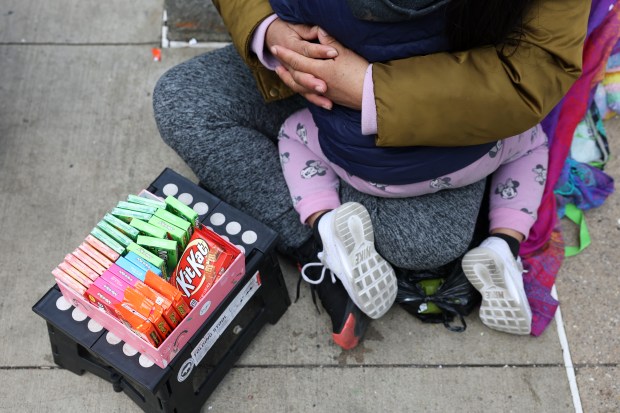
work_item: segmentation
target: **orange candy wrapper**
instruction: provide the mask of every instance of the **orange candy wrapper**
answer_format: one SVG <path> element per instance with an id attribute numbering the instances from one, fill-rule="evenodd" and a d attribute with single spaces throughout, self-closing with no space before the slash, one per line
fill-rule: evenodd
<path id="1" fill-rule="evenodd" d="M 186 304 L 180 291 L 151 271 L 147 271 L 145 277 L 144 283 L 157 292 L 171 301 L 174 309 L 182 320 L 189 312 L 191 308 Z"/>
<path id="2" fill-rule="evenodd" d="M 161 307 L 162 315 L 172 330 L 181 322 L 181 318 L 173 306 L 171 301 L 142 282 L 134 284 L 133 288 L 141 293 L 156 305 Z"/>
<path id="3" fill-rule="evenodd" d="M 145 340 L 151 343 L 154 347 L 158 347 L 162 343 L 162 339 L 160 337 L 155 326 L 145 317 L 133 308 L 127 303 L 122 303 L 117 309 L 119 315 L 119 319 L 129 328 Z"/>
<path id="4" fill-rule="evenodd" d="M 162 340 L 162 341 L 173 331 L 163 317 L 163 311 L 161 307 L 145 297 L 142 293 L 135 289 L 130 287 L 125 290 L 124 299 L 124 304 L 128 303 L 137 311 L 149 320 L 156 328 L 157 332 Z"/>

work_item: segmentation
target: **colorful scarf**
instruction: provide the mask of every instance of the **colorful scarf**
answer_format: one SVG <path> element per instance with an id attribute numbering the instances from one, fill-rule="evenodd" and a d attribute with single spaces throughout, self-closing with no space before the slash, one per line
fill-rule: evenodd
<path id="1" fill-rule="evenodd" d="M 550 294 L 564 257 L 564 247 L 554 191 L 558 182 L 569 153 L 574 132 L 579 122 L 583 119 L 593 97 L 595 87 L 603 80 L 607 61 L 620 37 L 620 9 L 615 7 L 616 0 L 592 0 L 586 40 L 583 53 L 583 73 L 562 100 L 542 122 L 545 131 L 549 138 L 549 165 L 546 186 L 538 213 L 538 219 L 531 231 L 528 239 L 521 247 L 520 253 L 527 271 L 524 275 L 525 288 L 533 312 L 532 335 L 537 336 L 543 332 L 554 316 L 558 303 Z"/>

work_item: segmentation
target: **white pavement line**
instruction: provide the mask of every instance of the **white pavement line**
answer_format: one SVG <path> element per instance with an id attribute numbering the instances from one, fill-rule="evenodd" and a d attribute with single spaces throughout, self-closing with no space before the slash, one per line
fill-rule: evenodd
<path id="1" fill-rule="evenodd" d="M 575 413 L 583 413 L 583 410 L 576 380 L 575 371 L 570 353 L 568 341 L 563 322 L 560 306 L 558 305 L 555 316 L 556 325 L 563 354 L 564 362 L 575 409 Z M 554 284 L 551 294 L 556 300 L 558 300 L 556 287 Z"/>
<path id="2" fill-rule="evenodd" d="M 164 48 L 168 48 L 169 46 L 168 34 L 167 17 L 167 10 L 163 9 L 162 22 L 162 32 L 161 47 Z"/>
<path id="3" fill-rule="evenodd" d="M 180 41 L 168 41 L 169 48 L 182 48 L 186 47 L 193 48 L 221 48 L 227 46 L 231 44 L 230 42 L 198 42 L 193 39 L 188 42 Z"/>

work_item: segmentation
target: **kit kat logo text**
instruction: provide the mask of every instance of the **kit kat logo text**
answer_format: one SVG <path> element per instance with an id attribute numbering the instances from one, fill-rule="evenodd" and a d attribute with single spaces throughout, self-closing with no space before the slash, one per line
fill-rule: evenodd
<path id="1" fill-rule="evenodd" d="M 181 290 L 186 297 L 190 297 L 195 291 L 199 290 L 205 280 L 204 276 L 205 263 L 209 250 L 207 243 L 201 239 L 196 239 L 188 245 L 179 262 L 178 270 L 175 279 L 177 287 Z"/>

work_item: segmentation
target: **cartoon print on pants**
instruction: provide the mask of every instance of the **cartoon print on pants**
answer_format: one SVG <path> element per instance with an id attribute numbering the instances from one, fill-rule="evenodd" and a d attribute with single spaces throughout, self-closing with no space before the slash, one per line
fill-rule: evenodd
<path id="1" fill-rule="evenodd" d="M 520 211 L 525 213 L 531 216 L 534 216 L 534 212 L 531 211 L 526 208 L 521 208 Z"/>
<path id="2" fill-rule="evenodd" d="M 502 140 L 496 142 L 496 143 L 491 149 L 488 154 L 489 154 L 490 158 L 495 158 L 501 149 L 503 145 Z"/>
<path id="3" fill-rule="evenodd" d="M 380 190 L 385 191 L 388 185 L 384 184 L 381 184 L 372 182 L 368 182 L 370 185 L 375 187 Z"/>
<path id="4" fill-rule="evenodd" d="M 531 132 L 530 142 L 533 143 L 534 143 L 538 135 L 538 128 L 536 127 L 534 127 Z"/>
<path id="5" fill-rule="evenodd" d="M 290 153 L 288 152 L 283 152 L 285 153 L 280 153 L 280 161 L 281 165 L 287 164 L 290 158 Z"/>
<path id="6" fill-rule="evenodd" d="M 520 185 L 518 181 L 514 181 L 509 178 L 505 184 L 498 184 L 495 190 L 495 194 L 499 194 L 502 199 L 511 199 L 517 196 L 517 192 L 516 188 Z"/>
<path id="7" fill-rule="evenodd" d="M 445 189 L 453 186 L 452 185 L 451 182 L 450 184 L 451 178 L 449 177 L 445 177 L 441 178 L 437 178 L 430 181 L 430 187 L 438 190 Z"/>
<path id="8" fill-rule="evenodd" d="M 322 165 L 320 161 L 314 160 L 310 160 L 306 162 L 306 166 L 301 170 L 300 174 L 303 179 L 309 179 L 315 176 L 322 176 L 326 174 L 327 169 Z"/>
<path id="9" fill-rule="evenodd" d="M 282 125 L 278 133 L 278 139 L 287 138 L 285 139 L 290 139 L 290 137 L 286 134 L 284 125 L 283 127 Z"/>
<path id="10" fill-rule="evenodd" d="M 546 180 L 547 174 L 547 169 L 545 169 L 542 165 L 538 164 L 531 170 L 536 174 L 535 181 L 539 183 L 540 185 L 544 185 Z"/>
<path id="11" fill-rule="evenodd" d="M 296 132 L 298 136 L 302 141 L 306 146 L 308 144 L 307 135 L 307 131 L 304 125 L 300 123 L 297 124 Z"/>

